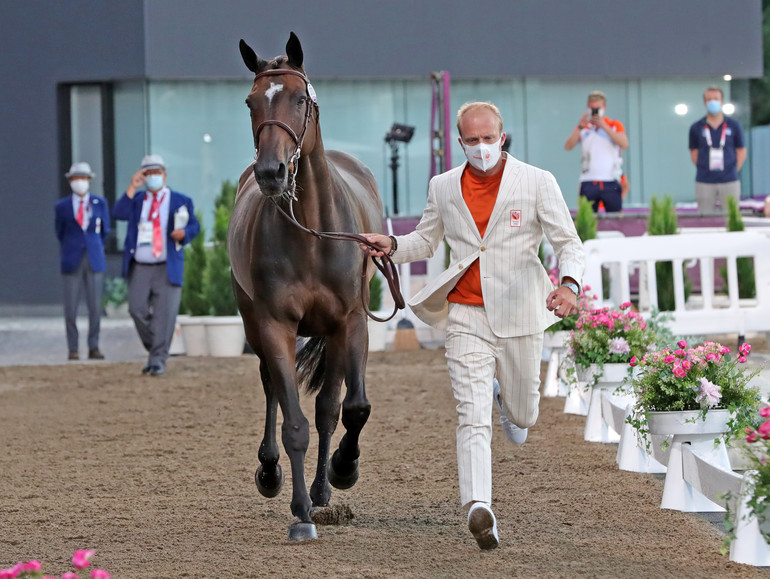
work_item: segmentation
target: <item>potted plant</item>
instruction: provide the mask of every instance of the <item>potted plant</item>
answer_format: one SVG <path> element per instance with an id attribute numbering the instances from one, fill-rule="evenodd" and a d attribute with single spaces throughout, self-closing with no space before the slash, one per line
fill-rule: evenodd
<path id="1" fill-rule="evenodd" d="M 765 407 L 759 411 L 760 423 L 745 429 L 746 440 L 745 455 L 753 472 L 749 479 L 749 484 L 742 498 L 748 508 L 748 515 L 756 518 L 760 531 L 766 542 L 770 545 L 770 520 L 768 520 L 768 506 L 770 506 L 770 407 Z M 729 521 L 729 511 L 725 521 L 730 541 L 735 538 L 734 531 L 739 521 Z"/>
<path id="2" fill-rule="evenodd" d="M 596 385 L 601 381 L 621 382 L 632 370 L 628 363 L 634 359 L 638 359 L 655 347 L 657 336 L 648 326 L 642 315 L 631 310 L 631 302 L 625 302 L 617 309 L 604 308 L 585 310 L 580 314 L 568 341 L 568 355 L 574 362 L 578 379 L 588 386 Z"/>
<path id="3" fill-rule="evenodd" d="M 191 356 L 204 356 L 210 354 L 206 337 L 206 317 L 210 313 L 208 304 L 203 294 L 203 277 L 206 269 L 207 251 L 204 245 L 205 239 L 205 230 L 201 224 L 200 232 L 186 248 L 184 278 L 180 307 L 181 315 L 177 317 L 184 343 L 186 355 Z M 203 224 L 202 213 L 196 212 L 199 223 Z"/>
<path id="4" fill-rule="evenodd" d="M 668 450 L 667 467 L 661 507 L 688 512 L 712 512 L 724 510 L 693 488 L 684 478 L 682 462 L 682 445 L 688 444 L 693 451 L 709 457 L 709 463 L 730 471 L 730 463 L 725 443 L 731 433 L 750 424 L 757 411 L 760 399 L 758 388 L 749 386 L 750 381 L 760 369 L 748 370 L 743 366 L 752 347 L 743 343 L 739 348 L 739 356 L 733 361 L 729 348 L 714 342 L 706 342 L 696 347 L 688 347 L 687 341 L 679 341 L 677 349 L 667 348 L 651 353 L 631 363 L 639 365 L 639 373 L 631 382 L 637 400 L 626 421 L 636 428 L 649 450 L 650 446 L 648 435 L 671 436 Z"/>
<path id="5" fill-rule="evenodd" d="M 102 299 L 102 305 L 105 309 L 105 312 L 108 317 L 128 317 L 128 306 L 127 301 L 128 291 L 127 284 L 124 278 L 120 277 L 108 277 L 105 281 Z"/>
<path id="6" fill-rule="evenodd" d="M 688 347 L 688 343 L 682 339 L 675 348 L 665 348 L 632 360 L 630 364 L 639 368 L 630 384 L 637 399 L 628 422 L 638 429 L 647 442 L 647 433 L 676 435 L 697 431 L 715 435 L 710 438 L 730 437 L 728 433 L 751 426 L 751 419 L 757 412 L 760 399 L 759 389 L 748 384 L 758 373 L 760 369 L 749 369 L 741 364 L 746 363 L 751 347 L 748 343 L 741 344 L 736 360 L 731 357 L 729 348 L 718 343 L 709 341 L 695 347 Z"/>
<path id="7" fill-rule="evenodd" d="M 245 334 L 242 321 L 239 315 L 232 288 L 231 270 L 227 247 L 227 231 L 237 189 L 236 185 L 229 181 L 224 181 L 220 194 L 215 200 L 214 228 L 210 245 L 207 249 L 205 269 L 203 273 L 202 296 L 211 316 L 206 322 L 206 337 L 210 355 L 227 357 L 242 355 L 245 343 Z"/>

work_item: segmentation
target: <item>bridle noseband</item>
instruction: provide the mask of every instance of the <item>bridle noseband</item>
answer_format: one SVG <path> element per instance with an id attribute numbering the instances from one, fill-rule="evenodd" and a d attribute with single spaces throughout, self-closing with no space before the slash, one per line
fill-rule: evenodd
<path id="1" fill-rule="evenodd" d="M 255 154 L 255 160 L 257 156 L 259 148 L 259 137 L 263 129 L 267 126 L 274 125 L 279 127 L 285 131 L 290 135 L 296 146 L 294 154 L 290 157 L 289 164 L 289 175 L 290 195 L 295 198 L 296 177 L 301 151 L 309 122 L 313 109 L 317 110 L 317 105 L 314 93 L 308 79 L 304 73 L 293 69 L 269 69 L 256 74 L 254 81 L 264 76 L 276 76 L 289 74 L 300 77 L 305 84 L 306 100 L 306 109 L 304 122 L 302 130 L 299 136 L 296 133 L 290 126 L 282 121 L 274 119 L 268 119 L 259 124 L 254 134 Z"/>

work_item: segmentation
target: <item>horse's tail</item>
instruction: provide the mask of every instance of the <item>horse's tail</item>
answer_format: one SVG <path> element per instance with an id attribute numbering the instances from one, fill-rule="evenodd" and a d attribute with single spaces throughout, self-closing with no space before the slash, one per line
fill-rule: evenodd
<path id="1" fill-rule="evenodd" d="M 324 337 L 314 337 L 307 340 L 296 355 L 297 382 L 299 387 L 305 386 L 306 392 L 311 394 L 320 390 L 323 384 L 326 371 L 326 341 Z"/>

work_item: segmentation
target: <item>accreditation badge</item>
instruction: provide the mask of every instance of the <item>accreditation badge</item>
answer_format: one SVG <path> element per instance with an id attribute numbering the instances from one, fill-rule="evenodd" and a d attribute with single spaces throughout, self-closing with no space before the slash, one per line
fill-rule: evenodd
<path id="1" fill-rule="evenodd" d="M 719 148 L 710 148 L 709 153 L 709 171 L 724 171 L 724 153 L 723 149 Z"/>
<path id="2" fill-rule="evenodd" d="M 137 245 L 141 246 L 146 245 L 151 245 L 153 240 L 153 226 L 152 222 L 140 222 L 138 225 Z"/>

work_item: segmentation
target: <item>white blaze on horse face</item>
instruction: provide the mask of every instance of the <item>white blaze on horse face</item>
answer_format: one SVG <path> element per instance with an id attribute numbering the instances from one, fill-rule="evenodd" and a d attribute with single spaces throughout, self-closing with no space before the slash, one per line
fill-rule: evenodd
<path id="1" fill-rule="evenodd" d="M 272 99 L 275 95 L 277 93 L 283 90 L 284 86 L 283 85 L 270 82 L 270 88 L 264 93 L 267 98 L 270 105 L 272 103 Z"/>

